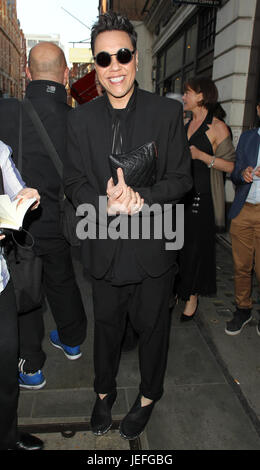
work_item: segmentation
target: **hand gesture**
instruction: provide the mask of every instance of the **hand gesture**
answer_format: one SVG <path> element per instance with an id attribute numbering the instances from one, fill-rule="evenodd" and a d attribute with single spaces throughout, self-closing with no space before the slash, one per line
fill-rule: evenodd
<path id="1" fill-rule="evenodd" d="M 243 170 L 241 174 L 245 182 L 250 183 L 252 183 L 253 179 L 253 171 L 254 171 L 253 167 L 249 166 L 247 168 Z"/>
<path id="2" fill-rule="evenodd" d="M 190 146 L 190 150 L 192 158 L 193 159 L 200 159 L 200 156 L 201 152 L 196 146 L 192 145 Z"/>
<path id="3" fill-rule="evenodd" d="M 18 200 L 17 206 L 25 200 L 25 199 L 36 198 L 37 202 L 33 205 L 31 210 L 33 210 L 37 208 L 39 206 L 40 202 L 40 196 L 37 190 L 33 188 L 28 188 L 26 187 L 19 191 L 19 193 L 17 194 L 15 199 L 19 199 Z"/>
<path id="4" fill-rule="evenodd" d="M 114 215 L 118 213 L 122 213 L 130 215 L 133 215 L 139 212 L 142 208 L 144 201 L 140 196 L 138 192 L 135 192 L 132 188 L 127 186 L 125 182 L 124 177 L 123 171 L 120 167 L 117 171 L 118 179 L 117 185 L 114 185 L 112 177 L 108 182 L 107 186 L 108 204 L 108 215 Z"/>

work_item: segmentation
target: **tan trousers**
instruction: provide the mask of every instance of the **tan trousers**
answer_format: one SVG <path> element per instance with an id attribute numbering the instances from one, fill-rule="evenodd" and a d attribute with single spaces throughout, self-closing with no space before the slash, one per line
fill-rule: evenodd
<path id="1" fill-rule="evenodd" d="M 252 299 L 251 295 L 252 291 L 252 270 L 255 269 L 256 276 L 260 288 L 260 204 L 255 205 L 249 203 L 245 203 L 240 213 L 231 222 L 230 232 L 232 243 L 232 250 L 234 266 L 235 298 L 237 307 L 242 308 L 252 308 Z"/>

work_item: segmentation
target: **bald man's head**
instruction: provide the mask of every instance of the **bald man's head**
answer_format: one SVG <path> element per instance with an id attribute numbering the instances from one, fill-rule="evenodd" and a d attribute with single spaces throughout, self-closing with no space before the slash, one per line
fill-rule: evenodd
<path id="1" fill-rule="evenodd" d="M 64 53 L 60 47 L 53 43 L 49 42 L 42 42 L 33 47 L 30 51 L 28 61 L 27 76 L 32 80 L 50 80 L 55 81 L 59 83 L 66 84 L 68 70 L 66 61 Z"/>

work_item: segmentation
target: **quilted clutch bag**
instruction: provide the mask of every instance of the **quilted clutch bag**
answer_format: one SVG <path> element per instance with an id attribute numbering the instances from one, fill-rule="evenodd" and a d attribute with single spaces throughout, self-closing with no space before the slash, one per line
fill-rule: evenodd
<path id="1" fill-rule="evenodd" d="M 117 168 L 123 168 L 125 182 L 129 186 L 142 187 L 146 187 L 154 184 L 156 175 L 157 148 L 154 142 L 150 142 L 145 144 L 138 148 L 127 153 L 114 155 L 114 154 L 109 155 L 109 159 L 112 177 L 115 185 L 118 181 L 117 176 Z"/>

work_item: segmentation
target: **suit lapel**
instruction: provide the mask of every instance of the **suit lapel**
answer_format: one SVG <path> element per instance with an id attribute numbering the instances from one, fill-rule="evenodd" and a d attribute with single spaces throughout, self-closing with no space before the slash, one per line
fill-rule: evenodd
<path id="1" fill-rule="evenodd" d="M 147 136 L 147 109 L 148 111 L 147 103 L 144 102 L 144 96 L 141 90 L 137 89 L 136 106 L 134 122 L 134 128 L 132 138 L 132 150 L 148 142 L 149 138 L 149 133 Z"/>
<path id="2" fill-rule="evenodd" d="M 107 182 L 111 175 L 111 172 L 109 164 L 108 157 L 111 151 L 111 122 L 109 118 L 109 114 L 105 100 L 105 97 L 101 97 L 100 106 L 96 111 L 96 113 L 93 117 L 91 124 L 92 128 L 92 132 L 88 137 L 91 142 L 92 154 L 91 156 L 93 168 L 96 176 L 99 181 L 99 185 L 101 185 L 103 192 L 106 188 Z"/>

